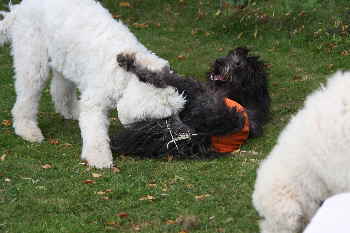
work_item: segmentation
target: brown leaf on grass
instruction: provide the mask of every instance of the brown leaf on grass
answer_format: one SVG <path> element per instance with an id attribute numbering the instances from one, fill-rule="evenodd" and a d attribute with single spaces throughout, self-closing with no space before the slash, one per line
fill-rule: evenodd
<path id="1" fill-rule="evenodd" d="M 328 69 L 332 69 L 334 66 L 334 64 L 328 64 L 326 65 Z"/>
<path id="2" fill-rule="evenodd" d="M 0 161 L 4 161 L 7 155 L 8 154 L 4 154 L 0 157 Z"/>
<path id="3" fill-rule="evenodd" d="M 120 2 L 119 5 L 121 7 L 126 7 L 131 8 L 131 4 L 128 2 Z"/>
<path id="4" fill-rule="evenodd" d="M 138 224 L 132 224 L 132 229 L 135 231 L 140 231 L 141 230 L 141 226 Z"/>
<path id="5" fill-rule="evenodd" d="M 346 56 L 350 55 L 350 51 L 349 50 L 345 50 L 341 52 L 341 54 L 342 56 Z"/>
<path id="6" fill-rule="evenodd" d="M 110 197 L 106 196 L 101 197 L 102 200 L 110 200 Z"/>
<path id="7" fill-rule="evenodd" d="M 157 184 L 153 183 L 151 183 L 146 186 L 153 188 L 157 187 Z"/>
<path id="8" fill-rule="evenodd" d="M 149 195 L 142 197 L 139 199 L 140 201 L 149 200 L 151 201 L 157 199 L 153 196 Z"/>
<path id="9" fill-rule="evenodd" d="M 154 23 L 155 26 L 159 28 L 161 27 L 161 24 L 159 23 Z"/>
<path id="10" fill-rule="evenodd" d="M 119 226 L 120 224 L 118 222 L 114 221 L 110 221 L 105 223 L 106 225 L 115 226 Z"/>
<path id="11" fill-rule="evenodd" d="M 184 55 L 178 55 L 176 58 L 179 60 L 185 60 L 187 57 Z"/>
<path id="12" fill-rule="evenodd" d="M 177 224 L 177 222 L 173 220 L 168 220 L 167 219 L 166 224 L 169 225 Z"/>
<path id="13" fill-rule="evenodd" d="M 98 178 L 102 177 L 102 174 L 96 173 L 92 173 L 92 177 L 94 178 Z"/>
<path id="14" fill-rule="evenodd" d="M 137 28 L 147 28 L 150 26 L 146 23 L 134 23 L 133 26 Z"/>
<path id="15" fill-rule="evenodd" d="M 118 213 L 115 215 L 121 218 L 126 218 L 130 215 L 126 212 L 121 212 L 119 213 Z"/>
<path id="16" fill-rule="evenodd" d="M 12 125 L 12 121 L 10 120 L 3 120 L 1 123 L 1 125 L 8 127 Z"/>
<path id="17" fill-rule="evenodd" d="M 103 191 L 99 191 L 95 193 L 98 195 L 104 195 L 108 193 L 111 193 L 113 191 L 111 189 L 107 189 Z"/>
<path id="18" fill-rule="evenodd" d="M 41 166 L 43 169 L 48 169 L 52 168 L 52 165 L 48 164 L 45 164 Z"/>
<path id="19" fill-rule="evenodd" d="M 87 180 L 82 181 L 83 183 L 88 184 L 93 184 L 97 182 L 94 180 L 87 179 Z"/>
<path id="20" fill-rule="evenodd" d="M 121 15 L 113 15 L 111 16 L 115 19 L 117 19 L 121 18 Z"/>
<path id="21" fill-rule="evenodd" d="M 111 169 L 112 173 L 119 173 L 120 171 L 120 169 L 116 167 L 112 167 Z"/>
<path id="22" fill-rule="evenodd" d="M 50 139 L 48 140 L 49 144 L 56 145 L 60 144 L 59 140 L 57 139 Z"/>
<path id="23" fill-rule="evenodd" d="M 212 195 L 208 194 L 202 194 L 204 195 L 199 195 L 195 196 L 195 199 L 198 200 L 203 200 Z"/>
<path id="24" fill-rule="evenodd" d="M 192 29 L 191 31 L 191 35 L 194 36 L 198 33 L 199 30 L 197 29 Z"/>
<path id="25" fill-rule="evenodd" d="M 222 48 L 219 48 L 216 50 L 220 52 L 224 51 L 224 48 L 220 47 Z"/>

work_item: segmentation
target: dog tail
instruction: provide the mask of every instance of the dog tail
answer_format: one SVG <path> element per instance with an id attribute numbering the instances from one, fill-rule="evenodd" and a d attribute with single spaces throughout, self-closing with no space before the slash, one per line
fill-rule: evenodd
<path id="1" fill-rule="evenodd" d="M 10 7 L 11 11 L 10 12 L 0 11 L 0 46 L 3 46 L 5 43 L 10 42 L 10 29 L 15 19 L 14 7 L 11 4 Z"/>

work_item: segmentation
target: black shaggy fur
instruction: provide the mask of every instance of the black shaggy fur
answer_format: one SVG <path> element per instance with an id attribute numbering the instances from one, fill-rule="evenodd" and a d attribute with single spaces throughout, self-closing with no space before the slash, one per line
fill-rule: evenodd
<path id="1" fill-rule="evenodd" d="M 177 115 L 172 116 L 166 119 L 152 119 L 146 120 L 129 125 L 123 129 L 119 130 L 117 134 L 112 137 L 111 146 L 114 152 L 122 154 L 132 154 L 140 156 L 161 156 L 165 154 L 170 154 L 176 156 L 200 154 L 205 154 L 210 152 L 211 142 L 210 140 L 211 136 L 218 136 L 238 132 L 243 128 L 244 123 L 244 119 L 241 113 L 237 112 L 235 108 L 231 109 L 226 106 L 224 99 L 227 95 L 224 89 L 213 89 L 193 78 L 189 77 L 182 77 L 166 68 L 159 72 L 153 72 L 140 66 L 135 59 L 133 55 L 118 55 L 117 60 L 120 66 L 136 75 L 140 81 L 149 83 L 159 88 L 164 88 L 168 86 L 173 86 L 178 92 L 183 94 L 186 99 L 186 103 L 183 110 Z"/>
<path id="2" fill-rule="evenodd" d="M 221 90 L 226 92 L 228 98 L 235 100 L 247 109 L 248 114 L 250 121 L 250 137 L 256 137 L 262 135 L 262 126 L 268 120 L 270 111 L 270 96 L 268 90 L 266 66 L 257 56 L 248 56 L 249 50 L 246 48 L 239 47 L 229 52 L 227 56 L 221 57 L 215 60 L 208 75 L 210 86 L 213 90 Z"/>

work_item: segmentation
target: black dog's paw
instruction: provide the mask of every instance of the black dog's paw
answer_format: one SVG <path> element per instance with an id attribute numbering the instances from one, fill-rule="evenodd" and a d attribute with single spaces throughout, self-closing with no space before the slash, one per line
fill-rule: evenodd
<path id="1" fill-rule="evenodd" d="M 132 54 L 122 53 L 117 55 L 117 61 L 120 67 L 121 67 L 127 71 L 128 71 L 133 67 L 135 66 L 135 54 Z"/>

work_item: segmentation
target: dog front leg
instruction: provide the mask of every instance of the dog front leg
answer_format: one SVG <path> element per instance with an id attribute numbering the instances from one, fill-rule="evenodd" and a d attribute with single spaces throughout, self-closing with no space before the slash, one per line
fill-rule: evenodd
<path id="1" fill-rule="evenodd" d="M 102 102 L 97 103 L 95 98 L 87 98 L 83 96 L 80 103 L 80 109 L 79 122 L 83 144 L 81 159 L 87 161 L 90 166 L 98 168 L 108 168 L 113 166 L 113 160 L 109 142 L 108 129 L 109 124 L 107 107 Z"/>

